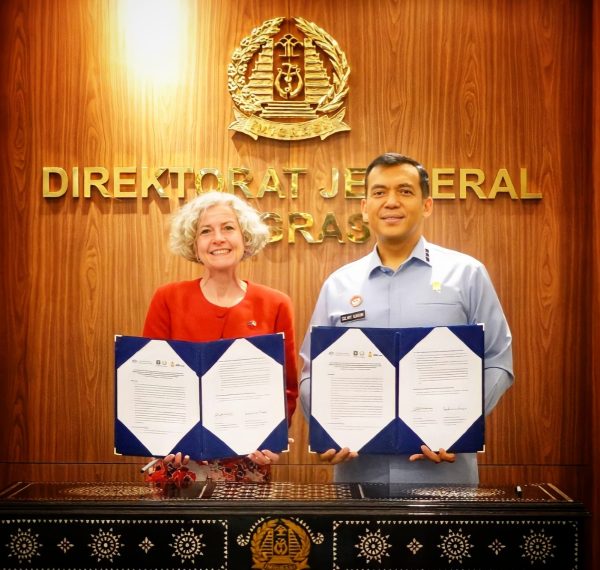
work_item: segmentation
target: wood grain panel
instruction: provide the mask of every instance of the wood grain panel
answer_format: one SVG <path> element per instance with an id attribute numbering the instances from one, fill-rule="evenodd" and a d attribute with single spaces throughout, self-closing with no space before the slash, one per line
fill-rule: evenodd
<path id="1" fill-rule="evenodd" d="M 342 179 L 335 197 L 323 198 L 318 190 L 331 185 L 331 168 L 364 167 L 379 152 L 397 150 L 417 157 L 430 168 L 456 168 L 453 191 L 458 193 L 458 168 L 480 169 L 485 173 L 484 192 L 488 194 L 499 169 L 506 168 L 519 189 L 519 170 L 526 167 L 530 192 L 543 192 L 543 200 L 478 199 L 471 191 L 466 200 L 437 200 L 425 233 L 434 242 L 469 253 L 487 264 L 513 331 L 516 383 L 488 420 L 488 446 L 482 461 L 482 479 L 501 472 L 505 478 L 537 475 L 541 465 L 549 465 L 548 475 L 580 491 L 576 474 L 581 468 L 587 478 L 593 465 L 584 445 L 591 425 L 597 431 L 589 405 L 594 384 L 587 379 L 599 368 L 591 358 L 593 323 L 588 300 L 597 298 L 589 274 L 590 259 L 597 259 L 598 241 L 593 222 L 598 213 L 598 199 L 590 209 L 581 193 L 592 184 L 591 125 L 592 69 L 587 63 L 592 34 L 590 3 L 437 1 L 307 2 L 268 0 L 180 2 L 175 76 L 156 62 L 156 73 L 144 76 L 128 57 L 136 18 L 124 18 L 126 3 L 53 0 L 42 2 L 7 0 L 0 5 L 0 59 L 5 76 L 0 88 L 0 178 L 4 192 L 0 211 L 2 267 L 0 337 L 0 457 L 11 476 L 134 478 L 128 459 L 112 457 L 113 391 L 112 384 L 113 334 L 139 334 L 150 297 L 161 283 L 198 276 L 201 268 L 170 255 L 166 245 L 168 218 L 181 202 L 176 198 L 104 198 L 95 190 L 91 198 L 42 199 L 42 166 L 78 167 L 91 166 L 177 166 L 251 169 L 254 193 L 269 166 L 281 176 L 286 197 L 271 194 L 254 202 L 263 211 L 310 213 L 315 218 L 314 237 L 328 212 L 334 212 L 344 232 L 347 217 L 359 211 L 359 200 L 344 199 Z M 226 129 L 233 119 L 227 85 L 227 66 L 234 48 L 262 21 L 277 16 L 303 16 L 336 37 L 352 68 L 345 118 L 353 130 L 324 139 L 293 142 L 253 139 Z M 336 268 L 370 251 L 374 242 L 359 245 L 327 238 L 322 244 L 288 243 L 286 237 L 243 265 L 242 276 L 286 291 L 295 303 L 298 345 L 302 340 L 323 279 Z M 307 453 L 306 423 L 298 412 L 291 431 L 296 442 L 276 477 L 300 481 L 326 481 L 332 474 Z M 290 198 L 285 167 L 304 167 L 298 198 Z M 152 38 L 168 47 L 169 29 L 167 20 Z M 195 191 L 190 176 L 185 183 L 188 198 Z"/>
<path id="2" fill-rule="evenodd" d="M 22 463 L 0 463 L 2 474 L 0 478 L 0 487 L 4 488 L 12 481 L 64 481 L 107 482 L 116 481 L 129 482 L 142 481 L 141 475 L 139 471 L 139 465 L 132 465 L 108 463 L 34 463 L 26 462 Z"/>
<path id="3" fill-rule="evenodd" d="M 25 325 L 29 308 L 28 304 L 26 255 L 10 255 L 16 251 L 27 251 L 30 237 L 24 229 L 27 209 L 27 194 L 25 190 L 30 184 L 28 133 L 23 131 L 26 102 L 24 86 L 29 80 L 26 69 L 27 47 L 26 43 L 27 31 L 22 6 L 3 4 L 0 8 L 0 60 L 5 71 L 5 80 L 0 85 L 0 91 L 3 103 L 0 107 L 0 124 L 5 135 L 1 141 L 0 162 L 3 183 L 12 190 L 6 193 L 0 213 L 2 236 L 0 243 L 0 252 L 2 256 L 2 278 L 0 282 L 0 300 L 3 317 L 0 321 L 0 333 L 2 352 L 0 372 L 3 379 L 0 412 L 3 422 L 0 432 L 1 456 L 16 459 L 23 456 L 25 449 L 26 418 L 28 403 L 28 388 L 23 379 L 27 350 L 27 329 Z"/>
<path id="4" fill-rule="evenodd" d="M 598 293 L 600 287 L 600 234 L 594 224 L 591 255 L 593 271 L 591 297 L 591 358 L 591 397 L 589 402 L 590 440 L 592 475 L 589 502 L 592 518 L 590 529 L 590 536 L 595 537 L 600 536 L 600 354 L 597 349 L 600 344 L 600 301 Z M 600 73 L 600 0 L 593 0 L 593 25 L 592 52 L 593 56 L 592 123 L 593 127 L 592 166 L 592 173 L 593 203 L 592 214 L 595 221 L 600 220 Z M 600 548 L 594 547 L 590 567 L 595 568 L 600 566 Z"/>

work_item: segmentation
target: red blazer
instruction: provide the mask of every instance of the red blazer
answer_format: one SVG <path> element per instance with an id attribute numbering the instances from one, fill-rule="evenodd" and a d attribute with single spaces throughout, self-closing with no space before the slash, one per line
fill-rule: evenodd
<path id="1" fill-rule="evenodd" d="M 264 286 L 247 282 L 247 291 L 242 301 L 233 307 L 219 307 L 206 300 L 200 288 L 200 279 L 171 283 L 158 288 L 151 301 L 144 325 L 143 336 L 158 339 L 167 339 L 204 342 L 222 339 L 246 337 L 280 332 L 284 332 L 287 407 L 289 423 L 294 412 L 298 393 L 297 372 L 297 356 L 296 352 L 293 313 L 291 299 L 280 291 Z"/>

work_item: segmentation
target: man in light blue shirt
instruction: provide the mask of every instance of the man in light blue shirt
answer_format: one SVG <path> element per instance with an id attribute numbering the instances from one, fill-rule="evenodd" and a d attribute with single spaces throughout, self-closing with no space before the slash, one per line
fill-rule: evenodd
<path id="1" fill-rule="evenodd" d="M 377 241 L 375 248 L 370 254 L 337 270 L 329 276 L 322 288 L 301 349 L 303 364 L 300 388 L 301 403 L 306 416 L 310 416 L 310 328 L 314 326 L 383 327 L 407 327 L 485 324 L 484 376 L 484 405 L 487 416 L 513 382 L 511 334 L 498 298 L 485 267 L 477 260 L 464 254 L 428 243 L 422 235 L 425 219 L 431 215 L 433 203 L 429 190 L 429 176 L 422 165 L 409 157 L 393 153 L 387 153 L 376 158 L 368 167 L 365 176 L 366 195 L 361 204 L 362 213 Z M 333 478 L 337 482 L 354 482 L 468 484 L 478 483 L 477 454 L 451 454 L 442 449 L 435 451 L 422 445 L 421 453 L 410 456 L 394 455 L 361 455 L 351 449 L 329 450 L 320 456 L 322 461 L 335 465 Z"/>

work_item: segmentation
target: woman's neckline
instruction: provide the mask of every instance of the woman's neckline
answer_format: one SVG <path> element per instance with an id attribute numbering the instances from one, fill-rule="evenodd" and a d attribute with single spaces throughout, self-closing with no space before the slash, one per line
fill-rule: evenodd
<path id="1" fill-rule="evenodd" d="M 225 305 L 219 304 L 210 299 L 206 292 L 205 287 L 202 283 L 206 283 L 205 278 L 199 278 L 198 283 L 198 289 L 204 299 L 207 303 L 221 311 L 227 311 L 232 308 L 240 304 L 245 298 L 247 294 L 248 286 L 248 282 L 243 280 L 239 280 L 240 289 L 243 290 L 243 294 L 242 294 L 230 304 Z"/>

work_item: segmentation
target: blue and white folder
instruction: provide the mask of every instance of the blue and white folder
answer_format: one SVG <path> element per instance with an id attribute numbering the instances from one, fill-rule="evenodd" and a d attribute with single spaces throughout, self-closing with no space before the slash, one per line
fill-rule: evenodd
<path id="1" fill-rule="evenodd" d="M 260 448 L 280 452 L 288 449 L 288 429 L 284 373 L 284 352 L 283 335 L 279 333 L 239 339 L 232 339 L 201 343 L 126 336 L 115 336 L 115 452 L 123 455 L 161 456 L 180 451 L 197 460 L 206 460 L 242 456 Z"/>
<path id="2" fill-rule="evenodd" d="M 482 324 L 457 326 L 410 328 L 380 328 L 313 327 L 311 331 L 311 407 L 309 423 L 309 451 L 318 452 L 346 447 L 363 454 L 418 454 L 423 443 L 435 451 L 442 448 L 455 453 L 481 451 L 484 446 L 483 368 L 484 332 Z"/>

